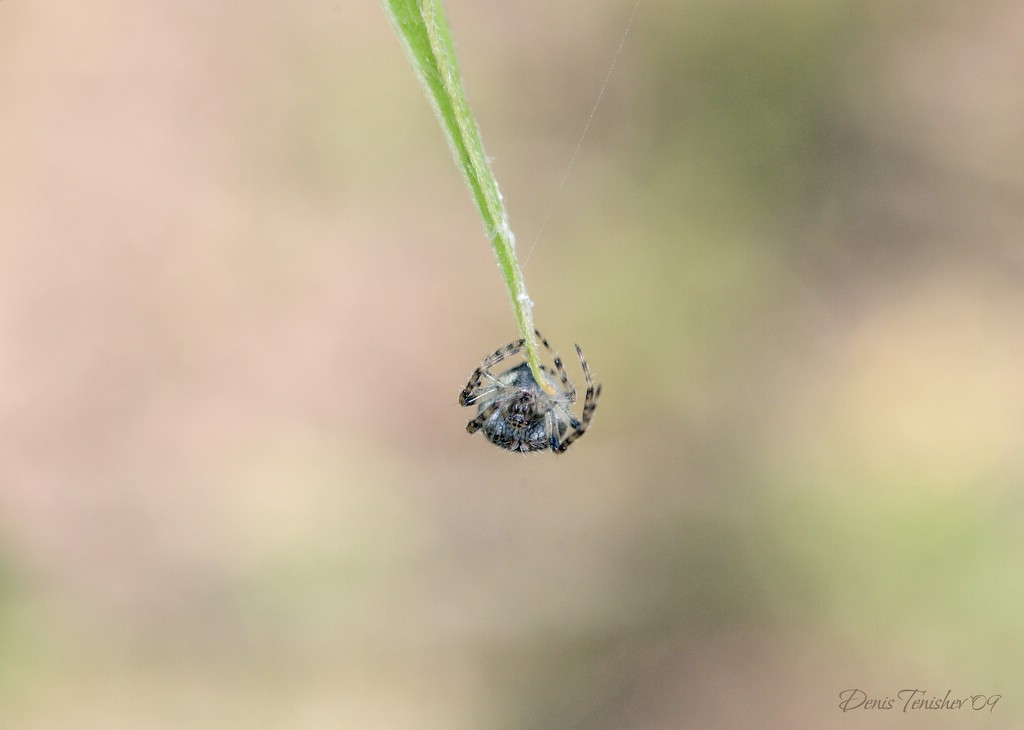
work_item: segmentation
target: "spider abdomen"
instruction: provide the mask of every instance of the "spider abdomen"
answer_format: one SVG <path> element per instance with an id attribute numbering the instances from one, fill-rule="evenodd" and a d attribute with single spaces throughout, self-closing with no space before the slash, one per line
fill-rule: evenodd
<path id="1" fill-rule="evenodd" d="M 502 448 L 512 451 L 529 452 L 543 450 L 549 448 L 549 437 L 543 416 L 536 417 L 521 424 L 505 419 L 499 410 L 483 425 L 482 430 L 485 436 L 489 441 Z"/>

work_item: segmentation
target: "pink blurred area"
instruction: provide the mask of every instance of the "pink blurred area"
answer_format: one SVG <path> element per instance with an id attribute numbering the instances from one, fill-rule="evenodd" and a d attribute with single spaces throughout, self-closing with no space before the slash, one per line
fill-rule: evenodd
<path id="1" fill-rule="evenodd" d="M 1010 1 L 941 8 L 908 2 L 642 4 L 589 135 L 548 219 L 547 213 L 628 19 L 631 4 L 447 3 L 472 100 L 519 234 L 539 326 L 564 355 L 579 341 L 605 390 L 591 431 L 564 456 L 512 457 L 467 434 L 457 395 L 480 358 L 516 336 L 505 293 L 481 227 L 414 76 L 377 3 L 136 4 L 110 0 L 68 8 L 0 0 L 0 726 L 16 728 L 587 728 L 880 727 L 871 714 L 841 712 L 838 693 L 853 686 L 890 695 L 908 682 L 1008 697 L 988 716 L 903 714 L 898 727 L 1014 727 L 1012 688 L 1020 686 L 1021 435 L 1024 431 L 1024 90 L 1023 11 Z"/>

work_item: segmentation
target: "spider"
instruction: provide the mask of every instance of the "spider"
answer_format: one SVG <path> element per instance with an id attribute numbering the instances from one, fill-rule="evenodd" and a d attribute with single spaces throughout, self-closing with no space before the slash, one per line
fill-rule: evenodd
<path id="1" fill-rule="evenodd" d="M 556 394 L 550 395 L 538 384 L 526 361 L 498 375 L 492 373 L 491 368 L 522 350 L 526 340 L 520 339 L 497 350 L 486 358 L 473 373 L 459 397 L 461 406 L 477 405 L 477 416 L 467 423 L 466 429 L 471 434 L 481 429 L 490 442 L 509 451 L 525 453 L 550 449 L 555 453 L 562 453 L 577 439 L 585 433 L 591 422 L 601 390 L 600 384 L 595 385 L 580 346 L 575 346 L 586 380 L 587 386 L 581 420 L 575 417 L 571 409 L 577 398 L 575 388 L 570 381 L 560 358 L 541 334 L 535 330 L 537 337 L 553 357 L 554 371 L 542 364 L 541 369 Z"/>

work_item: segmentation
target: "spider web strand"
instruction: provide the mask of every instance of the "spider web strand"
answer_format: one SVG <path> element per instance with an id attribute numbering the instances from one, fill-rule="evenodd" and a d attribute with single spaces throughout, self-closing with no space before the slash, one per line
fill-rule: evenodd
<path id="1" fill-rule="evenodd" d="M 568 179 L 569 175 L 595 117 L 632 26 L 641 0 L 636 0 L 625 29 L 611 61 L 609 68 L 587 120 L 583 131 L 576 145 L 556 190 L 540 227 L 533 241 L 524 261 L 524 267 L 527 265 L 548 223 Z"/>

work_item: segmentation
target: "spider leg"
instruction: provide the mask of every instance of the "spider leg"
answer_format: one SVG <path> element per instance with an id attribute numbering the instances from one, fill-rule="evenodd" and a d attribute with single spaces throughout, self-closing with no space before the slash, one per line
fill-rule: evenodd
<path id="1" fill-rule="evenodd" d="M 489 405 L 474 418 L 467 423 L 466 429 L 468 433 L 472 434 L 479 430 L 483 425 L 499 408 L 499 404 L 495 402 Z"/>
<path id="2" fill-rule="evenodd" d="M 551 407 L 559 409 L 564 416 L 566 421 L 572 429 L 577 430 L 580 426 L 580 422 L 568 407 L 560 403 L 553 403 Z"/>
<path id="3" fill-rule="evenodd" d="M 589 366 L 579 345 L 575 344 L 576 352 L 581 363 L 582 368 L 584 372 L 585 378 L 588 385 L 593 385 L 592 377 Z"/>
<path id="4" fill-rule="evenodd" d="M 553 453 L 560 453 L 561 450 L 556 419 L 552 411 L 545 412 L 545 426 L 549 439 L 549 444 Z"/>
<path id="5" fill-rule="evenodd" d="M 576 394 L 575 389 L 568 377 L 561 359 L 551 346 L 544 336 L 535 328 L 534 332 L 542 344 L 552 356 L 556 371 L 569 400 L 573 404 L 576 400 Z M 542 366 L 542 370 L 546 372 L 551 372 L 550 370 Z"/>
<path id="6" fill-rule="evenodd" d="M 554 358 L 554 363 L 556 367 L 557 373 L 561 382 L 567 398 L 570 403 L 576 403 L 576 392 L 575 388 L 569 379 L 564 367 L 562 360 L 556 355 Z"/>
<path id="7" fill-rule="evenodd" d="M 589 426 L 596 408 L 596 403 L 601 391 L 601 387 L 598 383 L 597 387 L 588 386 L 583 413 L 582 417 L 577 428 L 574 429 L 561 443 L 558 453 L 564 452 L 571 444 L 585 433 Z"/>
<path id="8" fill-rule="evenodd" d="M 520 351 L 526 341 L 521 339 L 500 348 L 485 358 L 479 367 L 475 369 L 459 397 L 459 403 L 464 406 L 469 405 L 483 394 L 475 392 L 480 385 L 480 381 L 485 378 L 498 385 L 496 378 L 489 372 L 491 367 Z"/>
<path id="9" fill-rule="evenodd" d="M 519 339 L 497 350 L 486 358 L 484 360 L 481 367 L 486 370 L 492 367 L 506 358 L 515 354 L 521 350 L 525 343 L 525 340 Z"/>
<path id="10" fill-rule="evenodd" d="M 460 405 L 468 407 L 468 406 L 476 404 L 479 400 L 496 391 L 496 388 L 486 389 L 475 392 L 471 392 L 468 394 L 464 392 L 460 394 L 459 401 Z"/>
<path id="11" fill-rule="evenodd" d="M 487 397 L 508 387 L 507 385 L 503 383 L 488 370 L 482 370 L 477 380 L 475 388 L 467 394 L 465 390 L 460 396 L 459 401 L 461 405 L 466 406 L 472 405 Z M 490 385 L 485 387 L 481 384 L 480 380 L 485 380 L 489 381 Z"/>
<path id="12" fill-rule="evenodd" d="M 574 426 L 574 430 L 561 442 L 556 453 L 562 453 L 577 439 L 585 433 L 592 419 L 601 390 L 601 384 L 595 385 L 588 365 L 580 347 L 576 344 L 576 350 L 579 357 L 586 380 L 587 386 L 582 416 L 578 424 Z"/>
<path id="13" fill-rule="evenodd" d="M 460 405 L 465 406 L 469 405 L 475 400 L 474 391 L 478 386 L 484 372 L 478 367 L 472 374 L 467 384 L 459 396 L 458 401 Z"/>

